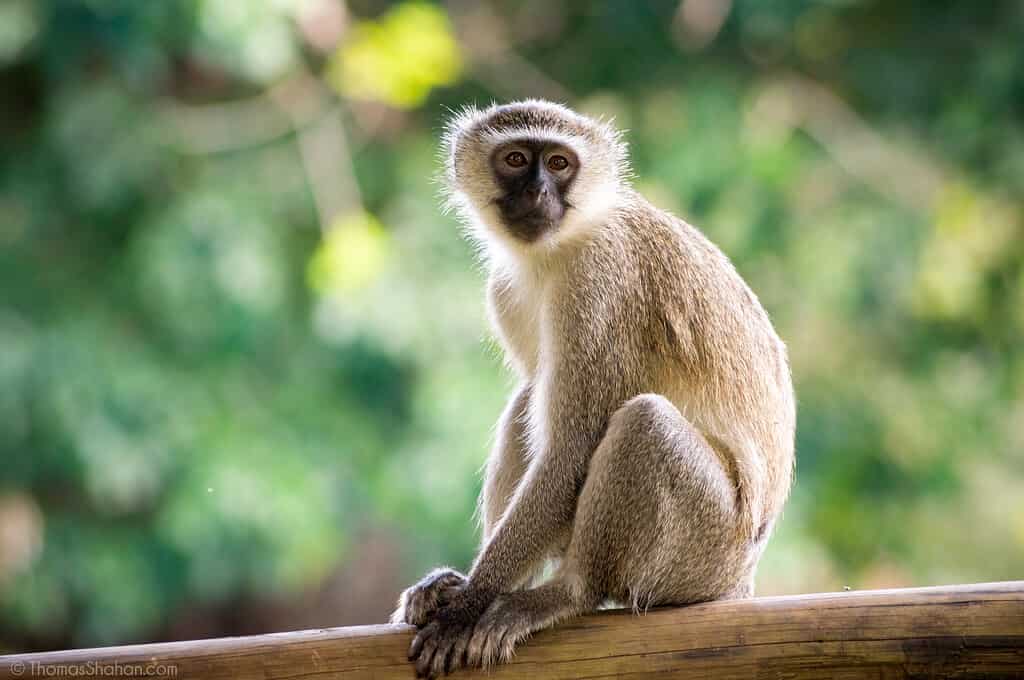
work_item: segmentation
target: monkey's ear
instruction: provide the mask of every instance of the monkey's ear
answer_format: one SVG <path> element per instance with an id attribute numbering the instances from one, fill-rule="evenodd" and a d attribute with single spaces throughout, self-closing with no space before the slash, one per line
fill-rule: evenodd
<path id="1" fill-rule="evenodd" d="M 440 159 L 445 166 L 450 164 L 458 142 L 465 134 L 481 117 L 481 113 L 474 105 L 466 105 L 457 110 L 448 108 L 449 116 L 445 123 L 439 150 Z"/>
<path id="2" fill-rule="evenodd" d="M 474 124 L 481 120 L 484 116 L 482 111 L 472 104 L 467 104 L 456 110 L 448 109 L 450 115 L 445 123 L 444 140 L 450 141 L 469 130 Z"/>
<path id="3" fill-rule="evenodd" d="M 449 115 L 445 122 L 437 157 L 440 170 L 433 178 L 439 188 L 439 196 L 441 200 L 442 210 L 445 214 L 456 211 L 458 207 L 455 155 L 457 146 L 467 133 L 483 116 L 482 112 L 475 106 L 468 103 L 457 110 L 446 107 Z"/>

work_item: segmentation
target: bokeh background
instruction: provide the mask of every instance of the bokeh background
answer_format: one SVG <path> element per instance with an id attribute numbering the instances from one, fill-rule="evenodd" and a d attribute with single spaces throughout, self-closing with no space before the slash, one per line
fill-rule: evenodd
<path id="1" fill-rule="evenodd" d="M 627 127 L 639 188 L 656 203 L 699 225 L 728 253 L 762 299 L 790 347 L 800 405 L 797 484 L 759 573 L 760 594 L 1019 579 L 1024 573 L 1024 4 L 1017 1 L 692 0 L 652 2 L 281 0 L 1 0 L 0 22 L 0 652 L 382 622 L 400 588 L 437 563 L 467 567 L 479 538 L 473 512 L 491 429 L 512 384 L 484 322 L 481 273 L 454 220 L 438 210 L 436 142 L 450 107 L 530 96 L 562 101 Z"/>

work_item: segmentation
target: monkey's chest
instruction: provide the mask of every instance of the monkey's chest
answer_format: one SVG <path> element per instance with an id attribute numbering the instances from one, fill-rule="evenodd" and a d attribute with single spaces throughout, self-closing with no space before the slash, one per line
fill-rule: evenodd
<path id="1" fill-rule="evenodd" d="M 542 341 L 544 330 L 545 316 L 542 295 L 538 291 L 531 295 L 516 295 L 510 294 L 501 299 L 495 300 L 494 321 L 510 361 L 525 378 L 532 378 L 536 376 L 541 361 Z"/>

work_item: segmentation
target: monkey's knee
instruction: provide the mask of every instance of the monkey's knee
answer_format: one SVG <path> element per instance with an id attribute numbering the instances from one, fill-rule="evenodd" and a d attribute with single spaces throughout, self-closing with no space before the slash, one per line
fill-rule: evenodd
<path id="1" fill-rule="evenodd" d="M 604 470 L 604 476 L 628 481 L 627 487 L 636 491 L 653 491 L 655 487 L 668 493 L 668 497 L 687 497 L 698 491 L 710 492 L 705 509 L 717 508 L 726 513 L 731 512 L 735 490 L 719 458 L 702 435 L 665 396 L 647 393 L 633 397 L 624 403 L 611 417 L 605 436 L 592 459 L 589 472 Z"/>
<path id="2" fill-rule="evenodd" d="M 690 500 L 696 494 L 700 496 L 702 510 L 722 515 L 724 520 L 733 516 L 736 510 L 736 487 L 720 456 L 712 447 L 701 432 L 665 396 L 647 393 L 631 398 L 613 414 L 605 437 L 596 453 L 592 466 L 613 466 L 617 474 L 628 475 L 629 479 L 643 478 L 666 489 L 671 497 Z"/>
<path id="3" fill-rule="evenodd" d="M 609 432 L 624 428 L 641 430 L 664 427 L 675 420 L 684 421 L 683 417 L 676 407 L 664 396 L 652 393 L 646 393 L 635 396 L 627 401 L 615 411 L 609 423 Z"/>

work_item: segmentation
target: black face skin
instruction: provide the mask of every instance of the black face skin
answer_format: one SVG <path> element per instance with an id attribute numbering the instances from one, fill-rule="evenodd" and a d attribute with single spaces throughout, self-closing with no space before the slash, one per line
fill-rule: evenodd
<path id="1" fill-rule="evenodd" d="M 569 149 L 559 144 L 532 140 L 521 140 L 502 145 L 492 154 L 491 163 L 496 182 L 502 191 L 502 196 L 495 200 L 506 226 L 514 236 L 528 242 L 534 241 L 546 231 L 556 228 L 570 205 L 565 197 L 577 173 L 579 165 L 577 156 Z"/>

